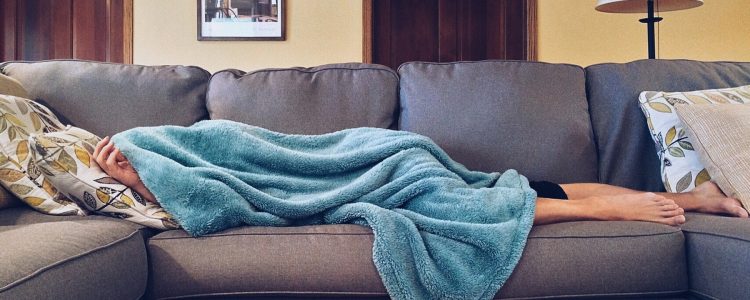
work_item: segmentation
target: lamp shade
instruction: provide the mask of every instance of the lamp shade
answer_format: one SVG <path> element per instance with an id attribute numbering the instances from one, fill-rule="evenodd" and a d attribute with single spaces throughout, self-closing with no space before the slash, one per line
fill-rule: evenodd
<path id="1" fill-rule="evenodd" d="M 597 11 L 612 13 L 642 13 L 647 12 L 647 0 L 598 0 L 596 8 Z M 703 5 L 703 0 L 654 0 L 655 6 L 659 12 L 689 9 Z"/>

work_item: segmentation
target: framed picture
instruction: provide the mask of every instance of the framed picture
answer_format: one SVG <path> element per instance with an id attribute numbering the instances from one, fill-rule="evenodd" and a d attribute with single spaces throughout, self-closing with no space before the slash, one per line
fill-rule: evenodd
<path id="1" fill-rule="evenodd" d="M 285 0 L 198 0 L 198 41 L 234 40 L 250 40 L 281 41 L 285 40 Z"/>

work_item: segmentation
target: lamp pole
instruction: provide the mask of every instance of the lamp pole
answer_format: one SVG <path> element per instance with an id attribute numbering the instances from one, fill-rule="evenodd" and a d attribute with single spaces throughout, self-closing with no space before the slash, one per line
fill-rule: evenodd
<path id="1" fill-rule="evenodd" d="M 647 24 L 648 46 L 648 51 L 649 59 L 656 59 L 655 42 L 655 28 L 654 24 L 664 19 L 663 18 L 654 16 L 654 0 L 647 0 L 647 18 L 640 19 L 639 22 Z"/>

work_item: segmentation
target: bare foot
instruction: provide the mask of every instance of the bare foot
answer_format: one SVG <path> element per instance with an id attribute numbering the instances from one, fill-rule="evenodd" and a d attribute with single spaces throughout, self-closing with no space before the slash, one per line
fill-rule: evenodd
<path id="1" fill-rule="evenodd" d="M 748 218 L 748 211 L 743 208 L 737 199 L 727 197 L 715 183 L 709 181 L 700 185 L 687 194 L 692 195 L 696 211 L 705 213 L 731 215 L 729 216 L 744 218 Z"/>
<path id="2" fill-rule="evenodd" d="M 684 210 L 677 205 L 674 201 L 653 193 L 640 193 L 638 194 L 627 194 L 612 196 L 604 196 L 591 199 L 596 205 L 603 220 L 645 221 L 658 223 L 675 226 L 685 223 Z"/>

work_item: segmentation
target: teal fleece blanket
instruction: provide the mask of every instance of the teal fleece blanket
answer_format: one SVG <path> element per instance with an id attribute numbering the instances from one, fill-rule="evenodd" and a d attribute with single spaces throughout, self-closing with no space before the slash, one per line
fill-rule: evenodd
<path id="1" fill-rule="evenodd" d="M 475 172 L 454 161 L 428 138 L 413 133 L 372 128 L 356 128 L 323 135 L 287 135 L 231 121 L 210 120 L 197 123 L 190 127 L 167 126 L 135 128 L 113 136 L 114 143 L 129 160 L 160 204 L 193 236 L 200 236 L 237 226 L 284 226 L 352 223 L 370 227 L 374 232 L 373 261 L 390 296 L 396 299 L 491 299 L 510 275 L 520 257 L 533 222 L 536 194 L 528 185 L 527 179 L 510 169 L 502 174 Z"/>

